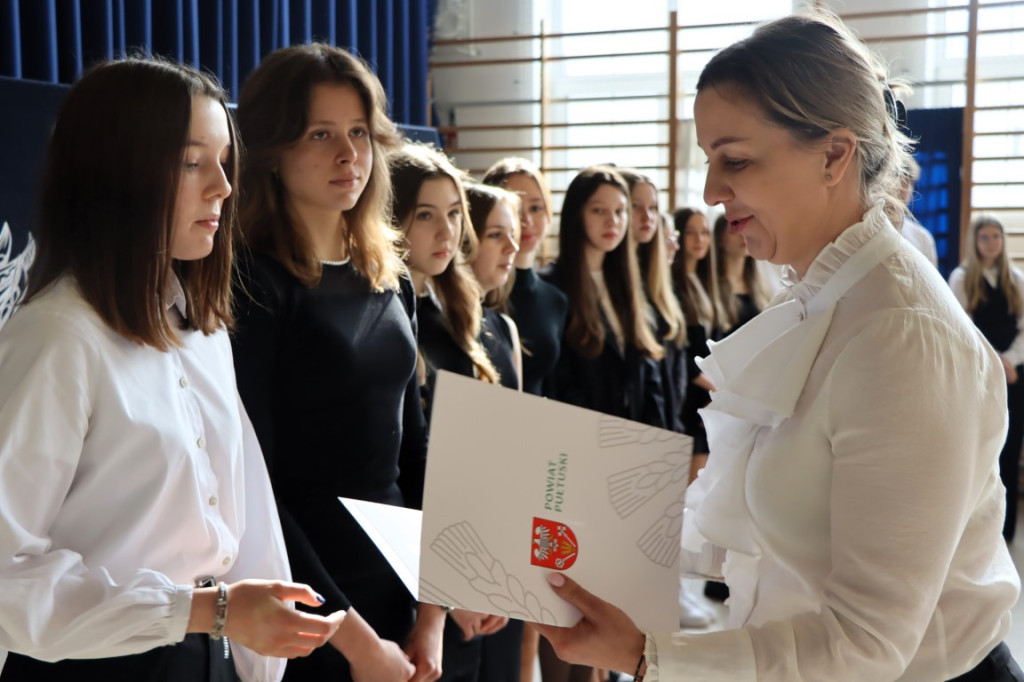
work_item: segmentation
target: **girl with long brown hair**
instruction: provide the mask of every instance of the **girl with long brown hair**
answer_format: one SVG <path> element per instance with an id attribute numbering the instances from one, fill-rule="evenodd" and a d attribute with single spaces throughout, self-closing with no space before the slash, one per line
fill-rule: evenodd
<path id="1" fill-rule="evenodd" d="M 428 418 L 436 370 L 443 369 L 459 372 L 490 383 L 499 383 L 499 376 L 480 341 L 482 312 L 480 288 L 466 262 L 474 257 L 477 249 L 477 237 L 470 224 L 462 174 L 441 151 L 419 144 L 407 144 L 390 156 L 390 171 L 393 188 L 392 215 L 395 228 L 404 235 L 405 255 L 417 299 L 418 341 L 425 372 L 421 389 Z"/>
<path id="2" fill-rule="evenodd" d="M 982 215 L 973 220 L 970 226 L 967 252 L 963 261 L 950 275 L 949 283 L 956 297 L 984 336 L 1000 355 L 1006 380 L 1009 424 L 1005 442 L 999 458 L 1000 475 L 1006 490 L 1006 507 L 1003 534 L 1007 542 L 1013 539 L 1016 527 L 1021 447 L 1024 442 L 1024 326 L 1024 274 L 1011 264 L 1007 251 L 1005 229 L 997 217 Z"/>
<path id="3" fill-rule="evenodd" d="M 658 362 L 665 355 L 646 316 L 646 301 L 641 283 L 635 250 L 628 241 L 630 195 L 626 183 L 615 169 L 607 166 L 592 166 L 582 170 L 569 185 L 562 208 L 559 238 L 559 260 L 544 272 L 544 277 L 564 291 L 569 298 L 570 311 L 556 382 L 556 399 L 588 408 L 661 427 L 666 426 Z"/>
<path id="4" fill-rule="evenodd" d="M 330 643 L 288 670 L 292 679 L 427 680 L 439 676 L 443 609 L 415 603 L 361 528 L 338 501 L 338 496 L 417 508 L 421 505 L 426 452 L 425 425 L 419 398 L 414 294 L 399 253 L 401 235 L 390 226 L 388 154 L 399 140 L 385 112 L 385 98 L 379 81 L 365 64 L 336 46 L 307 44 L 280 49 L 264 59 L 242 87 L 237 116 L 248 154 L 243 172 L 242 229 L 251 252 L 239 260 L 238 330 L 234 339 L 235 363 L 242 397 L 253 418 L 277 493 L 293 570 L 314 585 L 330 604 L 349 609 L 347 618 Z"/>

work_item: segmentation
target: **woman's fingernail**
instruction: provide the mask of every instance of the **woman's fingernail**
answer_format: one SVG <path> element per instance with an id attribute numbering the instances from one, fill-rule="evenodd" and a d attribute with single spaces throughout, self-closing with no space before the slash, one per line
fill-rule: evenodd
<path id="1" fill-rule="evenodd" d="M 553 573 L 548 575 L 548 581 L 552 586 L 559 587 L 563 586 L 565 583 L 565 579 L 563 575 L 559 573 Z"/>
<path id="2" fill-rule="evenodd" d="M 322 604 L 326 601 L 325 600 L 321 595 L 317 593 L 315 596 L 318 602 Z"/>

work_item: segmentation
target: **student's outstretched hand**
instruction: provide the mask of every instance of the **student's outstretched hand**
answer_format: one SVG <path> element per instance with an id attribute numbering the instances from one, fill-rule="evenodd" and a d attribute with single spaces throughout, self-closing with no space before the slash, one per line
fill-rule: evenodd
<path id="1" fill-rule="evenodd" d="M 403 650 L 396 642 L 380 638 L 372 628 L 354 608 L 350 608 L 343 623 L 331 640 L 331 644 L 348 660 L 353 682 L 376 682 L 380 680 L 403 682 L 410 680 L 415 672 L 415 668 Z"/>
<path id="2" fill-rule="evenodd" d="M 477 636 L 489 635 L 499 631 L 507 625 L 508 617 L 494 615 L 459 609 L 455 609 L 448 614 L 461 629 L 464 641 L 468 641 Z"/>
<path id="3" fill-rule="evenodd" d="M 562 573 L 553 573 L 548 578 L 553 590 L 561 597 L 581 611 L 582 619 L 570 628 L 536 624 L 532 625 L 549 640 L 557 655 L 564 661 L 608 669 L 629 672 L 635 670 L 645 645 L 645 636 L 625 612 L 585 590 Z"/>
<path id="4" fill-rule="evenodd" d="M 334 634 L 345 616 L 344 610 L 324 616 L 305 613 L 295 610 L 288 602 L 299 602 L 315 607 L 323 602 L 309 586 L 289 582 L 258 580 L 244 580 L 228 585 L 228 609 L 224 635 L 261 655 L 288 658 L 306 656 L 323 644 Z M 218 588 L 195 589 L 188 628 L 189 632 L 212 632 Z"/>
<path id="5" fill-rule="evenodd" d="M 417 619 L 406 640 L 404 650 L 417 670 L 412 677 L 410 682 L 432 682 L 440 678 L 442 670 L 443 630 L 446 613 L 440 606 L 430 604 L 420 603 L 417 608 Z"/>

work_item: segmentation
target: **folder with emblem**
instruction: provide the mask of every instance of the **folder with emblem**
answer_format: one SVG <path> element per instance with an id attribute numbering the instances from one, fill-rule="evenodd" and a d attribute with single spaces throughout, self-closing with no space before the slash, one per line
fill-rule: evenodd
<path id="1" fill-rule="evenodd" d="M 589 590 L 625 610 L 644 630 L 665 632 L 678 628 L 678 560 L 684 497 L 693 441 L 687 436 L 489 384 L 443 371 L 438 377 L 435 391 L 422 516 L 409 512 L 382 513 L 366 503 L 343 500 L 420 601 L 564 626 L 575 624 L 581 614 L 553 593 L 545 578 L 553 571 L 563 571 Z M 416 561 L 408 546 L 419 544 L 419 567 L 405 565 Z M 420 518 L 421 528 L 409 528 Z"/>

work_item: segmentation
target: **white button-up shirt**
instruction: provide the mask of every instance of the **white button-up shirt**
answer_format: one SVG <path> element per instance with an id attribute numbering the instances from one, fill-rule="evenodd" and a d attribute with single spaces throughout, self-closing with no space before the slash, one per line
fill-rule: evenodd
<path id="1" fill-rule="evenodd" d="M 237 394 L 229 340 L 224 330 L 207 336 L 195 331 L 179 331 L 181 346 L 165 352 L 127 340 L 108 327 L 82 297 L 71 279 L 64 279 L 16 312 L 0 332 L 0 657 L 8 650 L 45 660 L 112 657 L 137 653 L 183 640 L 190 613 L 193 581 L 201 576 L 215 576 L 227 582 L 245 578 L 291 579 L 276 509 L 260 448 Z M 260 657 L 236 645 L 236 665 L 244 680 L 278 680 L 283 673 L 284 660 Z M 185 302 L 175 279 L 177 294 L 172 315 L 182 312 Z"/>

